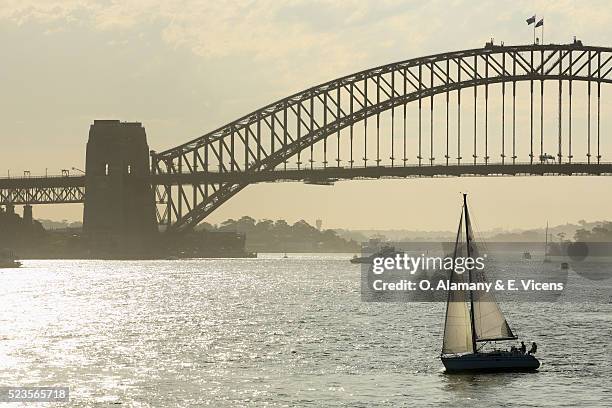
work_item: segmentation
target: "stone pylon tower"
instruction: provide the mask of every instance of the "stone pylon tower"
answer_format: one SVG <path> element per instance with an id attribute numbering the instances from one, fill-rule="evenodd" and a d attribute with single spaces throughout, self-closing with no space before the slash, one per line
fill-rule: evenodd
<path id="1" fill-rule="evenodd" d="M 139 123 L 120 122 L 119 120 L 96 120 L 90 128 L 86 156 L 86 174 L 83 230 L 90 243 L 92 252 L 113 255 L 137 256 L 145 254 L 157 234 L 154 193 L 150 180 L 149 150 L 144 127 Z"/>

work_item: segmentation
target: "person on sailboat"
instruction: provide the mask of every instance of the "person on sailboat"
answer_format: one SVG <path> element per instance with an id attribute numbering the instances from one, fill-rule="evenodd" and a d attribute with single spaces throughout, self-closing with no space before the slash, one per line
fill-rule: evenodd
<path id="1" fill-rule="evenodd" d="M 537 351 L 537 344 L 534 342 L 532 342 L 531 348 L 528 353 L 530 355 L 535 354 Z"/>
<path id="2" fill-rule="evenodd" d="M 523 341 L 521 341 L 521 345 L 520 349 L 522 354 L 525 354 L 526 352 L 526 346 Z"/>

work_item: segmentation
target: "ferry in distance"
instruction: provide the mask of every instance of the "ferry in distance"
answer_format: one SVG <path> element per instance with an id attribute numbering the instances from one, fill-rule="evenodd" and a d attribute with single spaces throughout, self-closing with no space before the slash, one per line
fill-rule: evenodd
<path id="1" fill-rule="evenodd" d="M 372 264 L 375 258 L 385 258 L 394 257 L 398 254 L 404 254 L 398 251 L 392 246 L 385 245 L 377 252 L 371 255 L 358 257 L 356 254 L 350 261 L 351 263 L 356 264 Z"/>

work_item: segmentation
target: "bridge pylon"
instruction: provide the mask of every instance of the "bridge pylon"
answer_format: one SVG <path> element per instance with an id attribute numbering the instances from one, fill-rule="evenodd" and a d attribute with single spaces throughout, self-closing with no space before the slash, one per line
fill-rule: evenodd
<path id="1" fill-rule="evenodd" d="M 154 195 L 150 180 L 149 150 L 144 127 L 138 122 L 121 122 L 117 120 L 95 120 L 90 128 L 86 156 L 85 198 L 84 203 L 83 230 L 89 240 L 92 251 L 102 253 L 123 253 L 128 256 L 146 252 L 157 232 Z"/>

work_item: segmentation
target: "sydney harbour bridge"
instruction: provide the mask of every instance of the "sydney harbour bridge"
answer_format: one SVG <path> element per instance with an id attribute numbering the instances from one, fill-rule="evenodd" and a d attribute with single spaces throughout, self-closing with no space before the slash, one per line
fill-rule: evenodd
<path id="1" fill-rule="evenodd" d="M 103 226 L 109 217 L 126 226 L 132 218 L 155 219 L 166 233 L 188 231 L 251 183 L 279 181 L 302 181 L 315 184 L 329 184 L 341 179 L 359 179 L 464 176 L 570 175 L 611 175 L 612 164 L 605 162 L 604 150 L 610 150 L 612 125 L 604 96 L 612 96 L 605 84 L 612 84 L 612 48 L 587 46 L 576 40 L 568 44 L 507 46 L 488 43 L 484 47 L 420 57 L 373 68 L 323 83 L 258 109 L 200 137 L 163 151 L 149 151 L 142 125 L 115 121 L 95 121 L 90 130 L 85 174 L 48 177 L 0 178 L 0 204 L 9 207 L 40 204 L 85 203 L 84 224 Z"/>

